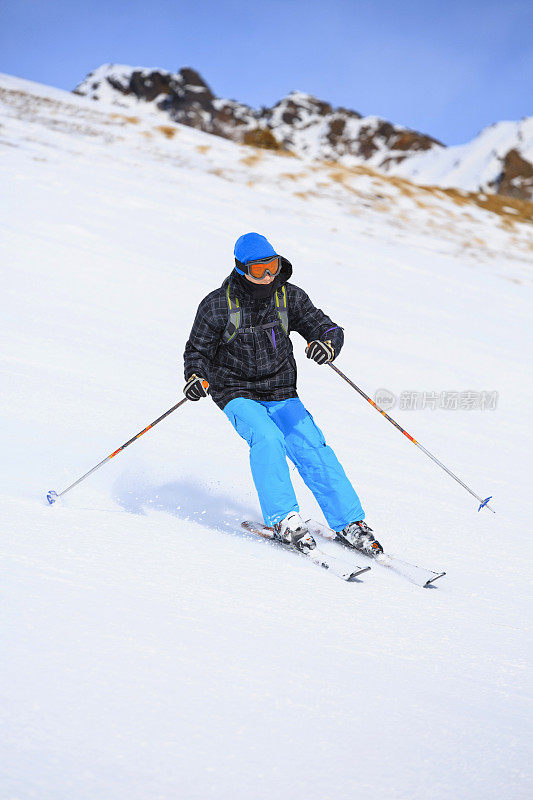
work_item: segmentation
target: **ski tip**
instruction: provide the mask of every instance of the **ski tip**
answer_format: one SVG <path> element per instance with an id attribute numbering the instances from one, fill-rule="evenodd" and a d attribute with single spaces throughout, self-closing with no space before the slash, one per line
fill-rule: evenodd
<path id="1" fill-rule="evenodd" d="M 423 588 L 433 588 L 433 585 L 436 580 L 446 575 L 446 572 L 440 572 L 442 573 L 435 574 L 435 576 L 431 578 L 424 584 Z"/>
<path id="2" fill-rule="evenodd" d="M 46 498 L 49 504 L 51 505 L 56 502 L 59 498 L 58 493 L 53 490 L 51 490 L 47 493 Z"/>
<path id="3" fill-rule="evenodd" d="M 478 512 L 484 507 L 486 506 L 494 513 L 493 509 L 488 506 L 488 502 L 492 499 L 492 496 L 490 496 L 484 499 L 478 508 Z"/>

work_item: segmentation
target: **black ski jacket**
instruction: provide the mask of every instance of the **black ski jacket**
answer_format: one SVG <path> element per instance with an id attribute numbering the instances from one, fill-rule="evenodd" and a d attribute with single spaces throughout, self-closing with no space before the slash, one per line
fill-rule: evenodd
<path id="1" fill-rule="evenodd" d="M 297 372 L 291 340 L 282 328 L 276 308 L 274 296 L 265 300 L 256 300 L 246 293 L 240 285 L 237 273 L 232 272 L 220 287 L 208 294 L 200 303 L 184 353 L 184 374 L 186 380 L 193 374 L 209 380 L 211 397 L 221 409 L 231 400 L 238 397 L 267 401 L 279 401 L 297 396 L 296 385 Z M 282 257 L 282 266 L 276 288 L 286 285 L 289 331 L 298 331 L 308 343 L 314 339 L 331 340 L 336 357 L 342 348 L 344 339 L 343 330 L 322 311 L 314 306 L 307 294 L 299 287 L 287 282 L 292 274 L 292 265 Z M 222 336 L 228 321 L 227 287 L 229 283 L 230 298 L 238 297 L 241 308 L 241 320 L 237 335 L 227 344 L 223 343 Z"/>

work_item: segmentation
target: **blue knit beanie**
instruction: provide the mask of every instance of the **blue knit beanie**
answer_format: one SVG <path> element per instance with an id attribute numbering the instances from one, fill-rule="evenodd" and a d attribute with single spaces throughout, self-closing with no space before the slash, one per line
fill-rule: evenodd
<path id="1" fill-rule="evenodd" d="M 248 261 L 278 255 L 272 246 L 264 236 L 254 232 L 250 232 L 243 235 L 238 238 L 235 244 L 234 251 L 235 258 L 243 264 L 247 264 Z"/>

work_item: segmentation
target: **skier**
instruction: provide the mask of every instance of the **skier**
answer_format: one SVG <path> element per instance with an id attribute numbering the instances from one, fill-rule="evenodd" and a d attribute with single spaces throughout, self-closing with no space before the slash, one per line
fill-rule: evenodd
<path id="1" fill-rule="evenodd" d="M 294 330 L 306 338 L 306 356 L 321 365 L 333 360 L 340 352 L 344 339 L 343 329 L 316 307 L 301 288 L 289 282 L 293 268 L 288 260 L 278 254 L 264 236 L 254 232 L 241 235 L 234 247 L 235 267 L 220 287 L 201 300 L 184 353 L 185 397 L 195 402 L 209 394 L 250 447 L 250 464 L 265 523 L 273 527 L 281 541 L 309 553 L 316 544 L 299 512 L 299 508 L 290 477 L 286 456 L 290 458 L 317 500 L 329 525 L 346 544 L 369 554 L 382 552 L 381 546 L 364 520 L 365 515 L 358 496 L 331 448 L 326 444 L 323 434 L 299 398 L 296 389 L 296 365 L 289 333 Z"/>

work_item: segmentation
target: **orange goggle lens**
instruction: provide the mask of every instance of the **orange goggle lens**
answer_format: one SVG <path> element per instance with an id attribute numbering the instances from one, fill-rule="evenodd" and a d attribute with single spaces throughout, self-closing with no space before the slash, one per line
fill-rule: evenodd
<path id="1" fill-rule="evenodd" d="M 280 265 L 280 260 L 277 256 L 267 261 L 263 260 L 254 262 L 248 262 L 247 267 L 249 275 L 256 279 L 261 279 L 265 276 L 267 271 L 269 272 L 271 276 L 275 276 L 278 272 Z"/>

